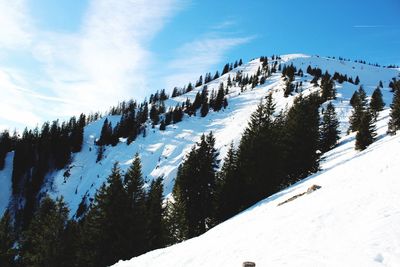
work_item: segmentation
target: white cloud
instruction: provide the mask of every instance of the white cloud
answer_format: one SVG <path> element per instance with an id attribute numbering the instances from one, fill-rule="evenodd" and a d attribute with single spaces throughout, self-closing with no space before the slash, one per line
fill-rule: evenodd
<path id="1" fill-rule="evenodd" d="M 34 74 L 21 75 L 21 80 L 17 81 L 8 77 L 18 75 L 14 69 L 8 69 L 6 76 L 5 67 L 0 65 L 0 70 L 3 74 L 1 84 L 6 84 L 7 90 L 0 90 L 0 99 L 8 104 L 1 103 L 2 111 L 9 110 L 17 112 L 15 121 L 19 123 L 25 118 L 26 125 L 30 121 L 36 123 L 41 121 L 90 111 L 103 110 L 119 100 L 135 97 L 143 97 L 148 93 L 143 91 L 146 86 L 148 68 L 153 60 L 153 56 L 147 45 L 169 20 L 183 5 L 186 1 L 170 0 L 121 0 L 117 1 L 107 0 L 90 0 L 88 8 L 83 18 L 79 32 L 69 33 L 45 32 L 35 26 L 34 19 L 29 16 L 25 0 L 16 0 L 12 1 L 0 0 L 0 47 L 20 49 L 16 52 L 30 53 L 37 66 Z"/>
<path id="2" fill-rule="evenodd" d="M 28 46 L 30 44 L 32 36 L 31 35 L 31 25 L 27 9 L 26 0 L 15 0 L 11 1 L 7 0 L 0 0 L 0 49 L 15 49 Z"/>
<path id="3" fill-rule="evenodd" d="M 213 36 L 209 37 L 206 36 L 185 44 L 176 51 L 177 57 L 169 63 L 169 67 L 175 74 L 167 76 L 165 81 L 169 89 L 177 85 L 183 85 L 190 81 L 194 82 L 199 76 L 207 72 L 209 72 L 212 67 L 221 62 L 225 54 L 230 50 L 238 46 L 249 42 L 255 38 L 254 36 L 246 37 L 230 37 L 232 38 Z"/>

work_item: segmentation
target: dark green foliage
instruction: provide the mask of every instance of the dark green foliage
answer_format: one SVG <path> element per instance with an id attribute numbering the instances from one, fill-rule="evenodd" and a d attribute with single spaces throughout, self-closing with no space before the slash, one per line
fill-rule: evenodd
<path id="1" fill-rule="evenodd" d="M 217 207 L 216 216 L 216 222 L 218 223 L 222 222 L 231 217 L 239 212 L 243 209 L 243 198 L 241 198 L 245 184 L 244 181 L 239 174 L 238 169 L 239 164 L 237 152 L 232 143 L 225 158 L 224 163 L 221 170 L 218 175 L 217 180 L 217 194 L 216 209 Z"/>
<path id="2" fill-rule="evenodd" d="M 336 115 L 335 108 L 332 103 L 329 103 L 326 109 L 323 114 L 322 121 L 321 130 L 320 128 L 321 135 L 320 133 L 321 138 L 320 143 L 320 150 L 323 152 L 329 151 L 331 149 L 336 146 L 337 142 L 339 139 L 339 135 L 340 133 L 338 129 L 339 125 L 339 122 Z"/>
<path id="3" fill-rule="evenodd" d="M 135 256 L 139 255 L 147 251 L 148 247 L 146 241 L 146 204 L 146 194 L 143 188 L 144 184 L 142 173 L 142 167 L 140 158 L 138 154 L 136 154 L 132 164 L 129 168 L 125 174 L 124 179 L 124 184 L 126 192 L 127 192 L 129 205 L 128 206 L 128 215 L 129 222 L 126 227 L 128 228 L 128 237 L 129 235 L 131 240 L 129 251 L 130 255 Z"/>
<path id="4" fill-rule="evenodd" d="M 399 90 L 400 90 L 400 80 L 396 80 L 396 78 L 392 78 L 394 79 L 391 81 L 390 80 L 389 87 L 391 88 L 391 92 L 395 92 Z"/>
<path id="5" fill-rule="evenodd" d="M 112 126 L 111 122 L 109 122 L 107 118 L 104 121 L 101 131 L 100 137 L 97 141 L 96 144 L 100 146 L 103 145 L 109 145 L 114 143 L 113 129 Z"/>
<path id="6" fill-rule="evenodd" d="M 327 72 L 322 76 L 321 81 L 322 96 L 321 94 L 322 100 L 324 102 L 330 100 L 336 99 L 336 94 L 335 83 L 333 79 L 331 79 L 331 77 Z"/>
<path id="7" fill-rule="evenodd" d="M 208 114 L 209 110 L 209 105 L 208 101 L 204 101 L 206 102 L 203 102 L 201 107 L 200 112 L 201 117 L 205 117 Z"/>
<path id="8" fill-rule="evenodd" d="M 219 72 L 217 70 L 213 78 L 213 80 L 218 79 L 220 76 Z"/>
<path id="9" fill-rule="evenodd" d="M 184 114 L 182 109 L 178 104 L 174 109 L 172 113 L 172 119 L 173 123 L 176 123 L 182 121 L 183 116 Z"/>
<path id="10" fill-rule="evenodd" d="M 0 134 L 0 170 L 3 170 L 5 164 L 5 160 L 7 153 L 11 151 L 13 148 L 15 144 L 15 142 L 10 136 L 8 131 L 5 131 Z"/>
<path id="11" fill-rule="evenodd" d="M 77 122 L 75 121 L 75 117 L 71 118 L 70 122 L 71 134 L 70 132 L 71 146 L 71 152 L 80 152 L 82 148 L 84 129 L 84 128 L 86 124 L 86 116 L 83 114 L 81 114 Z"/>
<path id="12" fill-rule="evenodd" d="M 356 76 L 354 83 L 356 85 L 358 85 L 360 82 L 360 80 L 358 76 Z"/>
<path id="13" fill-rule="evenodd" d="M 175 202 L 174 209 L 170 214 L 175 214 L 176 218 L 174 223 L 179 224 L 179 231 L 176 235 L 175 239 L 181 238 L 185 239 L 193 237 L 203 233 L 214 225 L 214 199 L 216 187 L 215 178 L 215 171 L 218 166 L 217 153 L 214 147 L 215 140 L 211 132 L 208 136 L 202 135 L 200 143 L 194 146 L 184 161 L 179 168 L 178 173 L 174 187 L 173 194 Z"/>
<path id="14" fill-rule="evenodd" d="M 388 125 L 388 133 L 392 135 L 396 134 L 397 131 L 400 130 L 400 88 L 396 90 L 395 89 L 392 102 L 390 106 L 391 107 L 389 124 Z"/>
<path id="15" fill-rule="evenodd" d="M 224 103 L 225 91 L 224 93 L 223 83 L 221 83 L 218 90 L 217 97 L 216 95 L 215 101 L 212 107 L 216 111 L 218 111 L 222 109 Z"/>
<path id="16" fill-rule="evenodd" d="M 16 249 L 14 248 L 14 244 L 16 240 L 14 227 L 12 223 L 11 217 L 8 209 L 4 214 L 0 221 L 0 263 L 2 267 L 10 267 L 15 266 L 15 257 L 17 253 Z"/>
<path id="17" fill-rule="evenodd" d="M 221 75 L 223 75 L 229 72 L 230 70 L 229 64 L 227 63 L 224 67 L 222 71 Z"/>
<path id="18" fill-rule="evenodd" d="M 370 105 L 370 109 L 372 113 L 374 121 L 375 119 L 376 121 L 379 112 L 382 111 L 385 105 L 385 104 L 382 98 L 382 93 L 379 87 L 377 87 L 374 91 L 371 97 Z"/>
<path id="19" fill-rule="evenodd" d="M 365 112 L 364 112 L 361 118 L 360 123 L 356 137 L 355 149 L 358 150 L 363 150 L 367 148 L 370 144 L 374 142 L 376 134 L 376 129 L 371 112 L 369 110 Z"/>
<path id="20" fill-rule="evenodd" d="M 60 238 L 64 230 L 68 216 L 68 209 L 62 199 L 60 199 L 55 202 L 47 196 L 42 200 L 41 204 L 27 230 L 23 232 L 20 242 L 19 261 L 22 266 L 43 267 L 47 267 L 60 266 L 60 261 L 63 257 L 63 246 L 62 241 Z"/>
<path id="21" fill-rule="evenodd" d="M 163 190 L 162 177 L 159 177 L 151 182 L 150 188 L 148 193 L 146 202 L 147 216 L 147 227 L 148 231 L 147 234 L 148 250 L 152 250 L 160 248 L 165 246 L 167 242 L 166 232 L 166 225 L 163 218 L 164 214 L 163 201 Z"/>
<path id="22" fill-rule="evenodd" d="M 166 130 L 166 124 L 164 119 L 163 119 L 160 124 L 159 130 L 160 129 L 162 131 Z"/>
<path id="23" fill-rule="evenodd" d="M 357 94 L 355 93 L 352 98 L 350 102 L 354 108 L 351 116 L 350 117 L 350 126 L 349 131 L 352 132 L 358 131 L 359 126 L 361 122 L 361 119 L 364 113 L 366 112 L 367 106 L 366 94 L 362 86 L 360 86 L 357 92 Z"/>
<path id="24" fill-rule="evenodd" d="M 82 231 L 82 248 L 86 248 L 79 251 L 78 256 L 78 261 L 80 265 L 89 266 L 107 266 L 112 264 L 121 259 L 127 259 L 130 248 L 125 243 L 131 241 L 130 236 L 128 231 L 129 223 L 127 219 L 127 214 L 128 198 L 122 183 L 120 170 L 116 162 L 111 173 L 107 179 L 107 184 L 103 184 L 96 194 L 94 203 L 84 220 Z"/>
<path id="25" fill-rule="evenodd" d="M 97 146 L 97 152 L 96 163 L 102 160 L 103 158 L 105 149 L 103 145 L 99 145 L 101 146 Z"/>
<path id="26" fill-rule="evenodd" d="M 160 119 L 159 114 L 158 107 L 154 104 L 153 104 L 150 110 L 150 114 L 149 115 L 153 125 L 157 125 L 158 124 Z"/>
<path id="27" fill-rule="evenodd" d="M 318 107 L 319 109 L 320 98 L 316 95 L 311 95 L 305 99 L 301 95 L 295 100 L 293 105 L 288 112 L 286 117 L 284 139 L 285 153 L 287 153 L 284 168 L 287 173 L 288 182 L 292 183 L 309 175 L 309 174 L 317 171 L 319 166 L 319 154 L 317 151 L 319 147 L 319 123 L 320 121 Z"/>
<path id="28" fill-rule="evenodd" d="M 289 81 L 291 80 L 287 80 L 285 84 L 284 97 L 288 97 L 294 90 L 294 85 Z"/>

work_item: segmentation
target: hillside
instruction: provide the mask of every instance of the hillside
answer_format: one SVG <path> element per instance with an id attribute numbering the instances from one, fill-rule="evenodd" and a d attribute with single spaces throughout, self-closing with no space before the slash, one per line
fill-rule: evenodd
<path id="1" fill-rule="evenodd" d="M 253 261 L 259 266 L 400 266 L 400 208 L 399 181 L 400 165 L 396 163 L 400 156 L 400 136 L 389 137 L 385 134 L 388 116 L 387 110 L 382 113 L 378 123 L 378 140 L 363 152 L 355 152 L 354 147 L 354 135 L 346 136 L 342 138 L 338 147 L 327 153 L 321 165 L 322 170 L 306 179 L 262 201 L 236 216 L 200 236 L 170 247 L 154 251 L 125 262 L 119 262 L 115 267 L 146 266 L 182 267 L 187 266 L 197 267 L 204 266 L 240 266 L 245 261 Z M 276 206 L 298 194 L 305 192 L 312 185 L 322 186 L 319 190 L 302 196 L 281 206 Z"/>
<path id="2" fill-rule="evenodd" d="M 386 135 L 391 103 L 400 73 L 398 69 L 326 57 L 292 54 L 287 55 L 257 58 L 245 64 L 225 65 L 222 76 L 207 74 L 203 84 L 173 90 L 175 97 L 152 95 L 148 102 L 125 102 L 113 108 L 104 116 L 81 116 L 64 123 L 44 123 L 41 130 L 24 131 L 21 137 L 11 136 L 6 132 L 1 136 L 0 213 L 10 208 L 3 223 L 4 233 L 13 233 L 6 228 L 8 218 L 15 217 L 18 232 L 28 224 L 29 231 L 22 231 L 20 254 L 29 263 L 29 252 L 22 250 L 30 241 L 24 236 L 57 226 L 59 235 L 49 235 L 45 238 L 58 245 L 58 256 L 53 259 L 69 266 L 77 263 L 90 266 L 109 265 L 166 245 L 186 241 L 162 250 L 157 250 L 125 262 L 120 265 L 169 266 L 235 266 L 248 259 L 262 265 L 360 265 L 365 266 L 382 263 L 393 267 L 399 261 L 398 231 L 391 229 L 399 220 L 395 206 L 397 182 L 396 178 L 399 138 Z M 355 133 L 348 134 L 350 115 L 358 111 L 358 121 L 352 120 L 352 127 L 366 138 L 371 127 L 367 119 L 376 118 L 378 134 L 375 142 L 362 152 L 356 150 Z M 366 112 L 373 91 L 375 95 L 383 94 L 372 99 L 382 99 L 379 108 Z M 50 222 L 45 216 L 60 216 L 58 224 Z M 63 209 L 52 213 L 45 209 L 52 205 Z M 333 142 L 325 137 L 334 129 Z M 340 139 L 337 147 L 330 151 L 336 144 L 338 136 L 336 129 L 340 130 Z M 222 164 L 226 155 L 232 155 L 226 161 L 231 167 Z M 242 211 L 267 196 L 271 196 L 246 210 Z M 79 247 L 90 248 L 86 255 Z M 240 211 L 244 212 L 224 222 Z"/>
<path id="3" fill-rule="evenodd" d="M 203 133 L 213 131 L 216 138 L 216 146 L 220 153 L 220 159 L 223 159 L 231 142 L 237 143 L 249 119 L 250 115 L 256 108 L 262 97 L 272 91 L 278 111 L 290 105 L 297 93 L 285 98 L 283 94 L 284 83 L 281 78 L 279 70 L 266 80 L 265 84 L 248 89 L 242 92 L 240 87 L 234 86 L 230 89 L 227 97 L 229 104 L 227 108 L 219 112 L 211 112 L 204 118 L 197 116 L 185 116 L 182 122 L 167 127 L 166 131 L 159 131 L 157 125 L 154 130 L 148 123 L 146 137 L 139 136 L 135 141 L 128 146 L 123 138 L 115 147 L 107 145 L 102 162 L 96 163 L 96 149 L 95 140 L 99 138 L 102 125 L 106 117 L 85 126 L 83 146 L 81 152 L 73 154 L 72 161 L 64 170 L 53 172 L 47 175 L 41 191 L 49 193 L 54 197 L 63 196 L 71 210 L 72 217 L 83 198 L 91 199 L 96 191 L 106 179 L 114 162 L 118 161 L 121 165 L 122 170 L 126 169 L 132 161 L 134 155 L 138 152 L 141 156 L 143 167 L 143 173 L 148 182 L 159 176 L 164 176 L 164 191 L 167 196 L 171 192 L 176 174 L 177 168 L 187 152 Z M 391 79 L 399 75 L 399 70 L 372 66 L 364 64 L 327 58 L 297 54 L 283 56 L 278 62 L 283 66 L 292 64 L 305 72 L 304 77 L 296 77 L 295 82 L 303 82 L 302 91 L 304 95 L 320 89 L 310 84 L 312 77 L 306 73 L 307 66 L 318 67 L 331 73 L 338 72 L 354 78 L 358 75 L 369 97 L 381 80 L 384 86 L 382 90 L 384 99 L 387 105 L 391 102 L 391 94 L 387 85 Z M 338 97 L 334 102 L 341 122 L 341 129 L 343 135 L 348 127 L 348 117 L 350 113 L 349 99 L 358 86 L 345 82 L 337 85 Z M 218 89 L 220 82 L 226 84 L 228 77 L 234 78 L 237 72 L 241 72 L 245 75 L 253 76 L 261 65 L 259 58 L 234 69 L 221 77 L 207 84 L 209 91 Z M 6 160 L 5 167 L 0 173 L 0 181 L 4 189 L 0 203 L 0 214 L 7 206 L 11 191 L 12 153 L 8 153 Z M 193 101 L 196 94 L 202 88 L 198 87 L 189 93 L 173 98 L 168 99 L 165 104 L 167 108 L 183 102 L 188 98 Z M 120 116 L 108 116 L 107 119 L 112 122 L 113 127 L 120 120 Z M 67 169 L 70 176 L 64 175 Z M 270 59 L 270 64 L 276 62 Z"/>

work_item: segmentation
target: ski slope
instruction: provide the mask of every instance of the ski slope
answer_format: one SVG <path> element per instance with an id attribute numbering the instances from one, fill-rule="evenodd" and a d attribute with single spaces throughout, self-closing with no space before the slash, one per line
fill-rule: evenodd
<path id="1" fill-rule="evenodd" d="M 400 166 L 397 162 L 400 158 L 400 136 L 386 136 L 388 109 L 381 113 L 378 123 L 378 140 L 364 151 L 358 152 L 354 150 L 354 134 L 342 138 L 339 146 L 325 155 L 320 172 L 262 201 L 238 215 L 212 229 L 200 236 L 170 247 L 153 251 L 128 261 L 116 263 L 115 267 L 149 266 L 178 267 L 191 267 L 212 266 L 227 267 L 242 266 L 243 261 L 252 261 L 261 266 L 400 266 Z M 305 192 L 311 185 L 318 185 L 322 188 L 280 206 L 278 204 L 298 194 Z"/>

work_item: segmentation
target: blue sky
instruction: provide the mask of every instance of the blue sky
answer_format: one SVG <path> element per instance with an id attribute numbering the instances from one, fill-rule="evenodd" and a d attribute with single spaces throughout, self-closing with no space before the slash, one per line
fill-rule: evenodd
<path id="1" fill-rule="evenodd" d="M 66 117 L 84 112 L 103 110 L 123 99 L 136 98 L 141 99 L 155 90 L 163 88 L 169 90 L 174 86 L 181 86 L 196 79 L 200 74 L 222 68 L 223 64 L 242 58 L 246 61 L 261 55 L 300 53 L 339 56 L 384 64 L 400 64 L 400 23 L 398 19 L 400 4 L 399 0 L 358 0 L 350 1 L 338 0 L 329 2 L 316 0 L 302 1 L 289 0 L 283 1 L 254 0 L 250 1 L 172 0 L 22 0 L 0 0 L 0 128 L 21 128 L 26 125 L 32 127 L 46 120 Z"/>

